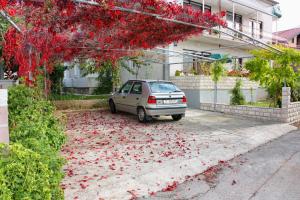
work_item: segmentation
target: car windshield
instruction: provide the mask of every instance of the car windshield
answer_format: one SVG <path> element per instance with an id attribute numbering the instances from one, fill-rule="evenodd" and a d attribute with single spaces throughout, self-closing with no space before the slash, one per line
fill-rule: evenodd
<path id="1" fill-rule="evenodd" d="M 152 92 L 155 93 L 166 93 L 177 92 L 181 92 L 181 91 L 177 86 L 172 83 L 168 82 L 150 82 L 149 84 Z"/>

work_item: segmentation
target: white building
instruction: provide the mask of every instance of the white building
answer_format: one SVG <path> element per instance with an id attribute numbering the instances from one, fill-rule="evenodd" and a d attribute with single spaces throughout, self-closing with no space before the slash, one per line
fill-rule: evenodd
<path id="1" fill-rule="evenodd" d="M 300 27 L 296 27 L 298 28 L 294 28 L 274 33 L 273 43 L 279 43 L 287 46 L 291 48 L 299 49 L 300 51 Z"/>
<path id="2" fill-rule="evenodd" d="M 188 4 L 203 10 L 202 3 L 205 3 L 205 10 L 208 10 L 214 13 L 219 12 L 219 10 L 226 10 L 226 20 L 229 28 L 232 28 L 245 34 L 263 43 L 272 43 L 273 22 L 278 19 L 273 12 L 274 8 L 278 3 L 272 0 L 221 0 L 223 1 L 215 0 L 184 0 L 183 4 Z M 204 32 L 204 34 L 200 36 L 196 36 L 189 39 L 176 45 L 172 45 L 168 48 L 177 52 L 189 53 L 193 53 L 197 55 L 204 55 L 215 54 L 228 55 L 235 58 L 237 63 L 232 62 L 231 66 L 238 63 L 241 66 L 250 55 L 249 50 L 256 48 L 258 48 L 257 45 L 251 45 L 254 41 L 248 37 L 228 29 L 220 29 L 226 33 Z M 195 61 L 196 57 L 183 56 L 169 57 L 169 63 L 182 63 L 184 64 L 175 64 L 170 66 L 170 76 L 174 76 L 176 70 L 184 71 L 189 71 L 191 67 L 196 67 L 195 63 L 191 65 L 185 63 Z M 228 35 L 234 35 L 235 38 L 231 36 Z"/>
<path id="3" fill-rule="evenodd" d="M 272 49 L 267 45 L 272 43 L 273 22 L 274 24 L 280 14 L 276 8 L 278 2 L 271 0 L 177 0 L 178 4 L 189 5 L 201 10 L 216 13 L 220 11 L 226 11 L 226 20 L 228 24 L 228 29 L 223 28 L 210 31 L 206 31 L 201 35 L 195 36 L 177 44 L 173 44 L 165 49 L 158 49 L 157 52 L 165 57 L 157 62 L 153 62 L 148 66 L 141 69 L 137 78 L 156 79 L 170 79 L 170 77 L 175 76 L 176 71 L 181 71 L 185 73 L 190 73 L 199 70 L 199 63 L 227 55 L 233 59 L 232 63 L 227 64 L 229 69 L 235 66 L 241 66 L 250 55 L 249 50 L 257 48 L 265 48 Z M 73 69 L 66 71 L 64 82 L 66 88 L 91 88 L 96 87 L 95 82 L 91 79 L 95 79 L 96 75 L 92 75 L 86 78 L 81 77 L 80 70 L 78 66 Z M 134 79 L 137 77 L 122 68 L 121 77 L 122 82 L 126 82 L 129 79 Z"/>

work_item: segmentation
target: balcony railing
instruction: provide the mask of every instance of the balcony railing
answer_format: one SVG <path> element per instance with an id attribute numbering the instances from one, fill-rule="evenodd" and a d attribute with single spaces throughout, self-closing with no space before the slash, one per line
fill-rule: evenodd
<path id="1" fill-rule="evenodd" d="M 238 29 L 234 29 L 245 34 L 249 36 L 254 39 L 259 40 L 266 43 L 275 43 L 274 41 L 276 40 L 281 41 L 285 41 L 286 39 L 279 37 L 270 32 L 244 25 L 239 25 L 239 27 Z M 213 36 L 215 37 L 219 37 L 220 39 L 235 40 L 237 41 L 242 40 L 247 40 L 251 41 L 252 40 L 242 34 L 240 34 L 236 32 L 226 28 L 222 28 L 221 27 L 220 32 L 216 31 L 204 31 L 205 35 Z M 218 27 L 215 28 L 218 29 Z"/>

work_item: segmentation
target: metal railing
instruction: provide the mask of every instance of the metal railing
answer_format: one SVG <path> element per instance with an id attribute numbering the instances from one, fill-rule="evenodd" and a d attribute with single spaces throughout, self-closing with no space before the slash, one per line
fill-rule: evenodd
<path id="1" fill-rule="evenodd" d="M 234 30 L 240 31 L 240 32 L 252 37 L 253 38 L 260 41 L 268 43 L 276 43 L 277 40 L 279 42 L 286 41 L 286 39 L 278 36 L 270 32 L 263 30 L 255 28 L 250 27 L 250 26 L 243 25 L 238 28 L 240 29 L 236 29 Z M 204 34 L 207 35 L 219 37 L 221 39 L 237 40 L 237 39 L 230 36 L 229 35 L 233 35 L 239 38 L 248 40 L 250 38 L 246 37 L 242 34 L 237 33 L 232 30 L 225 28 L 220 27 L 220 32 L 216 31 L 205 31 Z M 232 26 L 229 26 L 231 29 L 235 29 Z M 229 34 L 227 35 L 222 33 L 223 32 L 225 32 Z"/>

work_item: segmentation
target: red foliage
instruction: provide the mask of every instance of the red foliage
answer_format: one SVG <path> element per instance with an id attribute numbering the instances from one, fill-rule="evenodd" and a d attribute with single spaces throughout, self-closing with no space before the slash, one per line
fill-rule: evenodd
<path id="1" fill-rule="evenodd" d="M 169 185 L 161 191 L 165 192 L 173 191 L 178 187 L 178 183 L 179 182 L 175 181 L 170 185 Z"/>
<path id="2" fill-rule="evenodd" d="M 249 77 L 249 75 L 250 75 L 248 71 L 234 70 L 230 70 L 232 71 L 228 71 L 227 74 L 228 76 L 237 77 Z"/>
<path id="3" fill-rule="evenodd" d="M 167 45 L 173 42 L 183 40 L 192 35 L 199 34 L 205 29 L 213 27 L 218 25 L 225 26 L 225 22 L 220 18 L 218 14 L 204 13 L 198 10 L 161 0 L 133 0 L 127 1 L 115 0 L 111 1 L 99 0 L 95 1 L 101 5 L 97 6 L 76 3 L 71 0 L 51 0 L 45 5 L 40 1 L 36 0 L 28 1 L 10 1 L 0 0 L 0 6 L 10 13 L 24 19 L 24 23 L 20 25 L 23 33 L 19 33 L 13 29 L 9 29 L 5 36 L 4 51 L 4 58 L 8 61 L 14 59 L 20 67 L 19 75 L 24 76 L 28 76 L 29 72 L 36 74 L 36 70 L 38 66 L 46 65 L 48 72 L 52 71 L 54 62 L 71 61 L 76 58 L 92 58 L 100 62 L 108 60 L 115 61 L 124 56 L 132 54 L 132 50 L 147 49 Z M 118 9 L 120 7 L 154 14 L 165 18 L 178 20 L 202 26 L 205 28 L 198 28 L 168 21 L 164 21 L 155 16 L 150 16 L 142 14 L 125 12 Z"/>

